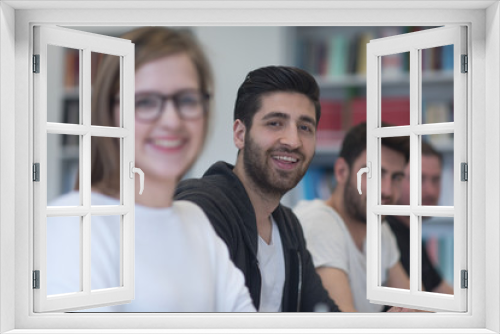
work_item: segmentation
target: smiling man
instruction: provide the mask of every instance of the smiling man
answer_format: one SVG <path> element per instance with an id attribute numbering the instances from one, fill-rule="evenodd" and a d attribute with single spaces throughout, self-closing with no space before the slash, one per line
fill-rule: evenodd
<path id="1" fill-rule="evenodd" d="M 238 268 L 243 271 L 255 307 L 262 312 L 284 312 L 325 310 L 338 311 L 337 306 L 330 298 L 314 268 L 311 257 L 306 248 L 302 230 L 297 218 L 290 209 L 280 204 L 282 196 L 297 185 L 305 173 L 314 155 L 316 139 L 316 128 L 320 116 L 319 89 L 313 77 L 306 72 L 297 68 L 272 66 L 250 71 L 238 91 L 234 113 L 233 139 L 238 151 L 237 160 L 234 166 L 224 162 L 218 162 L 211 166 L 201 179 L 180 182 L 175 199 L 192 201 L 203 209 L 220 237 L 226 242 L 232 259 Z"/>

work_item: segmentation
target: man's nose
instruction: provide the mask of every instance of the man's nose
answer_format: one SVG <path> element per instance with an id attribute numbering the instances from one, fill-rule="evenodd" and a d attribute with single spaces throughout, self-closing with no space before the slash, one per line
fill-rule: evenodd
<path id="1" fill-rule="evenodd" d="M 381 182 L 381 187 L 382 197 L 388 197 L 392 196 L 392 184 L 390 176 L 383 176 Z"/>
<path id="2" fill-rule="evenodd" d="M 287 146 L 292 149 L 293 149 L 297 148 L 301 146 L 301 140 L 300 136 L 296 127 L 290 126 L 292 127 L 289 127 L 284 131 L 282 136 L 280 140 L 280 143 Z"/>

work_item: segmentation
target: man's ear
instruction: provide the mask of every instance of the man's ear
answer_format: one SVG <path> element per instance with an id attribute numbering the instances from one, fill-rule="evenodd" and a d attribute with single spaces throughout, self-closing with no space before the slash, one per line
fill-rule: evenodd
<path id="1" fill-rule="evenodd" d="M 245 138 L 246 128 L 242 121 L 240 119 L 236 119 L 234 122 L 233 127 L 233 140 L 236 147 L 240 150 L 244 148 L 245 141 L 244 140 Z"/>
<path id="2" fill-rule="evenodd" d="M 334 170 L 335 178 L 339 184 L 346 184 L 349 180 L 349 166 L 347 162 L 343 157 L 339 157 L 336 161 L 334 165 Z"/>

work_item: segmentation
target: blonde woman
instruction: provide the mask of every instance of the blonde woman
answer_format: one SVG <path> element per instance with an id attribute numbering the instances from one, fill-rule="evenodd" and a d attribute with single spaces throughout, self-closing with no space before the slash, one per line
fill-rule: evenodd
<path id="1" fill-rule="evenodd" d="M 136 51 L 135 94 L 135 142 L 136 166 L 142 169 L 145 175 L 145 189 L 142 195 L 136 194 L 135 223 L 136 227 L 135 254 L 135 300 L 128 304 L 98 308 L 91 311 L 134 312 L 237 312 L 254 310 L 242 273 L 231 262 L 225 243 L 217 236 L 202 210 L 192 203 L 172 200 L 178 182 L 195 161 L 202 148 L 207 132 L 210 113 L 210 97 L 213 84 L 209 65 L 203 52 L 192 34 L 185 30 L 146 27 L 134 30 L 122 36 L 135 44 Z M 119 225 L 111 221 L 118 217 L 100 216 L 92 219 L 92 289 L 119 286 Z M 115 205 L 119 203 L 120 149 L 118 139 L 98 137 L 92 139 L 92 205 Z M 119 58 L 109 57 L 103 59 L 93 90 L 92 124 L 117 127 L 119 120 Z M 52 251 L 49 242 L 49 293 L 63 293 L 67 282 L 79 281 L 50 267 L 50 263 L 69 263 L 63 259 L 71 254 Z M 67 205 L 78 202 L 79 194 L 75 191 L 58 198 L 52 205 Z M 60 236 L 78 232 L 54 223 L 58 230 L 50 233 Z"/>

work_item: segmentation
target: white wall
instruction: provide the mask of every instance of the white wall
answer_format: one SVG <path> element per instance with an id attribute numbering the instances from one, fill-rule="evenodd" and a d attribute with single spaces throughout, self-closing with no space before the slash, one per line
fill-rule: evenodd
<path id="1" fill-rule="evenodd" d="M 286 27 L 196 27 L 195 32 L 206 51 L 213 68 L 215 79 L 215 106 L 211 121 L 211 129 L 203 152 L 189 174 L 189 177 L 201 177 L 211 164 L 219 160 L 223 160 L 234 164 L 237 151 L 233 143 L 232 135 L 233 111 L 237 90 L 249 71 L 266 65 L 287 65 L 288 60 L 285 52 L 287 40 Z"/>
<path id="2" fill-rule="evenodd" d="M 487 265 L 485 275 L 488 279 L 486 281 L 486 304 L 494 306 L 486 308 L 486 327 L 498 333 L 500 332 L 500 310 L 498 302 L 500 298 L 500 248 L 498 242 L 500 231 L 500 189 L 499 167 L 500 163 L 500 138 L 499 134 L 500 124 L 499 112 L 500 108 L 500 98 L 498 90 L 500 78 L 500 66 L 499 62 L 500 52 L 500 8 L 498 2 L 488 8 L 486 18 L 486 69 L 491 75 L 486 76 L 486 126 L 485 161 L 485 175 L 487 175 L 487 181 L 485 185 L 486 197 L 485 210 L 486 219 L 495 223 L 487 225 L 486 234 L 487 249 L 492 249 L 491 253 L 485 256 L 495 259 L 494 265 Z"/>
<path id="3" fill-rule="evenodd" d="M 15 150 L 13 145 L 15 117 L 14 111 L 15 81 L 15 14 L 13 9 L 4 3 L 0 3 L 0 104 L 0 222 L 15 221 L 15 205 L 14 201 L 15 185 L 14 181 L 15 163 Z M 14 328 L 14 287 L 15 283 L 14 270 L 14 241 L 12 237 L 14 230 L 14 225 L 1 223 L 0 228 L 0 273 L 0 293 L 2 297 L 0 301 L 0 333 Z"/>

